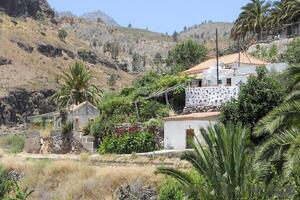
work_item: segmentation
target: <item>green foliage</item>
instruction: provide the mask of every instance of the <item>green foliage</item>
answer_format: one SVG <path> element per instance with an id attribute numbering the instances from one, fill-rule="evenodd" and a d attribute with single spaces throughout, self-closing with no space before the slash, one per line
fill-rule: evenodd
<path id="1" fill-rule="evenodd" d="M 25 140 L 24 136 L 20 135 L 9 135 L 0 138 L 0 145 L 6 150 L 10 153 L 18 153 L 22 152 L 22 151 L 24 147 Z"/>
<path id="2" fill-rule="evenodd" d="M 299 64 L 300 62 L 300 38 L 297 38 L 295 39 L 291 42 L 290 43 L 287 48 L 286 53 L 285 51 L 284 57 L 287 62 L 291 64 Z"/>
<path id="3" fill-rule="evenodd" d="M 235 200 L 246 198 L 248 194 L 248 176 L 251 172 L 252 162 L 251 155 L 247 149 L 249 142 L 249 131 L 240 125 L 233 125 L 229 124 L 226 126 L 222 124 L 216 124 L 207 129 L 201 128 L 200 132 L 204 140 L 205 144 L 198 141 L 194 144 L 194 151 L 185 153 L 182 158 L 192 164 L 196 172 L 196 176 L 204 178 L 207 184 L 205 191 L 203 188 L 203 183 L 199 182 L 195 183 L 188 173 L 176 169 L 165 167 L 159 167 L 156 172 L 170 176 L 176 179 L 182 186 L 184 188 L 185 194 L 188 198 L 192 196 L 197 199 L 211 199 L 226 200 L 230 199 Z"/>
<path id="4" fill-rule="evenodd" d="M 89 101 L 95 105 L 97 105 L 101 99 L 101 91 L 94 85 L 90 83 L 92 78 L 91 72 L 86 66 L 79 62 L 75 62 L 74 65 L 69 66 L 69 72 L 64 72 L 62 77 L 63 83 L 60 83 L 60 90 L 55 94 L 53 98 L 58 104 L 61 108 L 66 106 L 70 104 L 79 104 L 85 101 Z"/>
<path id="5" fill-rule="evenodd" d="M 68 35 L 67 31 L 64 29 L 60 29 L 58 32 L 58 37 L 59 37 L 61 41 L 65 41 L 65 40 Z"/>
<path id="6" fill-rule="evenodd" d="M 62 135 L 66 135 L 70 133 L 72 131 L 73 127 L 73 123 L 71 122 L 67 122 L 63 124 L 62 127 Z"/>
<path id="7" fill-rule="evenodd" d="M 253 56 L 263 59 L 269 62 L 277 62 L 278 60 L 278 50 L 275 44 L 274 44 L 270 47 L 272 48 L 268 48 L 262 47 L 259 45 L 256 46 L 256 52 L 254 52 Z"/>
<path id="8" fill-rule="evenodd" d="M 152 118 L 160 118 L 168 116 L 169 112 L 169 107 L 156 101 L 143 101 L 141 102 L 140 103 L 140 108 L 139 115 L 142 121 L 145 121 Z"/>
<path id="9" fill-rule="evenodd" d="M 14 182 L 14 187 L 15 197 L 11 197 L 7 199 L 10 200 L 27 200 L 29 197 L 34 191 L 35 190 L 30 190 L 27 188 L 26 188 L 23 190 L 20 188 L 17 182 Z"/>
<path id="10" fill-rule="evenodd" d="M 183 200 L 185 196 L 185 194 L 182 188 L 182 187 L 175 179 L 171 178 L 167 178 L 160 186 L 159 191 L 159 200 Z"/>
<path id="11" fill-rule="evenodd" d="M 178 44 L 170 51 L 166 60 L 167 65 L 170 66 L 182 66 L 182 69 L 186 70 L 198 64 L 203 61 L 207 58 L 208 51 L 206 47 L 191 40 L 188 41 L 183 43 Z"/>
<path id="12" fill-rule="evenodd" d="M 119 136 L 114 135 L 110 135 L 105 137 L 102 143 L 99 147 L 98 152 L 102 154 L 108 154 L 112 153 L 121 154 L 125 154 L 138 153 L 154 151 L 155 149 L 155 142 L 154 135 L 146 132 L 141 132 L 137 133 L 129 133 Z"/>
<path id="13" fill-rule="evenodd" d="M 237 99 L 229 102 L 225 104 L 221 107 L 221 118 L 220 118 L 222 122 L 232 121 L 234 123 L 242 122 L 245 125 L 249 126 L 253 128 L 259 120 L 263 117 L 282 102 L 285 94 L 284 89 L 278 81 L 272 77 L 267 75 L 267 71 L 265 67 L 257 68 L 257 76 L 250 76 L 247 83 L 246 83 L 241 86 L 239 95 Z"/>
<path id="14" fill-rule="evenodd" d="M 163 127 L 163 121 L 161 119 L 157 119 L 153 118 L 148 121 L 144 123 L 147 128 L 158 127 Z"/>
<path id="15" fill-rule="evenodd" d="M 0 199 L 4 199 L 5 196 L 11 191 L 13 182 L 8 179 L 8 172 L 1 164 L 0 167 Z"/>

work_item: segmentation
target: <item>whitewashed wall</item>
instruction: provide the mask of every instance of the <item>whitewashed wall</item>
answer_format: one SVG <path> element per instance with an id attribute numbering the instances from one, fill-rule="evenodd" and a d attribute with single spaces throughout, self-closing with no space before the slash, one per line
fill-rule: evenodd
<path id="1" fill-rule="evenodd" d="M 219 86 L 221 87 L 206 87 L 198 88 L 200 87 L 194 88 L 187 88 L 186 91 L 186 107 L 209 106 L 219 106 L 233 98 L 237 98 L 239 91 L 239 87 L 237 86 L 232 86 L 228 87 L 224 86 Z"/>
<path id="2" fill-rule="evenodd" d="M 75 128 L 75 122 L 77 118 L 79 121 L 79 127 L 76 128 L 82 129 L 88 124 L 91 119 L 94 119 L 99 116 L 100 112 L 96 109 L 88 104 L 87 104 L 83 106 L 70 113 L 69 114 L 69 120 L 73 122 Z"/>
<path id="3" fill-rule="evenodd" d="M 214 118 L 207 119 L 201 120 L 197 120 L 177 121 L 165 121 L 164 126 L 164 147 L 165 149 L 184 150 L 186 149 L 186 130 L 192 128 L 190 129 L 194 129 L 195 134 L 202 144 L 204 142 L 203 138 L 200 133 L 200 128 L 206 128 L 211 125 L 216 123 L 217 122 L 217 118 L 216 117 Z"/>

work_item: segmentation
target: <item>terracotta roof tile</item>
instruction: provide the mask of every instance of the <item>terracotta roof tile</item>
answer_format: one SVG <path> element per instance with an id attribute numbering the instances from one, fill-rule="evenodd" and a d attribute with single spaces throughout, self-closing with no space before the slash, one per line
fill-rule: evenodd
<path id="1" fill-rule="evenodd" d="M 207 60 L 192 68 L 181 73 L 181 74 L 186 75 L 191 75 L 201 73 L 205 70 L 208 69 L 216 64 L 216 58 L 212 58 L 212 59 Z M 243 52 L 244 53 L 240 53 L 240 60 L 241 64 L 260 65 L 264 65 L 268 64 L 267 62 L 257 59 Z M 226 65 L 231 64 L 239 62 L 238 61 L 239 54 L 237 53 L 233 54 L 227 55 L 219 58 L 219 62 L 223 62 Z"/>

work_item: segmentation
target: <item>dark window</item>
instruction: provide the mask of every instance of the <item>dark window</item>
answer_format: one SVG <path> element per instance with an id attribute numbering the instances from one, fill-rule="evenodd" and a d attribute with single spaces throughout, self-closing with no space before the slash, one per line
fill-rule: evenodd
<path id="1" fill-rule="evenodd" d="M 202 79 L 200 79 L 198 83 L 198 86 L 201 87 L 202 87 Z"/>
<path id="2" fill-rule="evenodd" d="M 227 78 L 226 81 L 226 85 L 231 86 L 232 84 L 231 78 Z"/>

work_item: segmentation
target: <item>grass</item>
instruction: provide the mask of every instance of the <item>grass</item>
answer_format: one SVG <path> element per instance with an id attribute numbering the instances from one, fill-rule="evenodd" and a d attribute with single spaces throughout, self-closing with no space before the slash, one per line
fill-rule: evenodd
<path id="1" fill-rule="evenodd" d="M 10 136 L 5 136 L 0 138 L 0 146 L 5 152 L 12 153 L 19 153 L 23 151 L 25 140 L 24 136 L 18 135 L 8 135 Z"/>
<path id="2" fill-rule="evenodd" d="M 92 166 L 83 161 L 79 162 L 73 161 L 32 161 L 19 160 L 21 159 L 16 157 L 14 158 L 9 158 L 2 163 L 8 168 L 24 172 L 25 175 L 21 181 L 20 184 L 22 188 L 27 187 L 35 191 L 29 200 L 55 200 L 53 199 L 66 200 L 72 199 L 81 200 L 86 200 L 103 199 L 108 200 L 115 199 L 115 193 L 118 188 L 125 186 L 137 180 L 140 180 L 148 185 L 156 187 L 160 184 L 161 177 L 154 175 L 155 167 L 104 167 Z"/>

